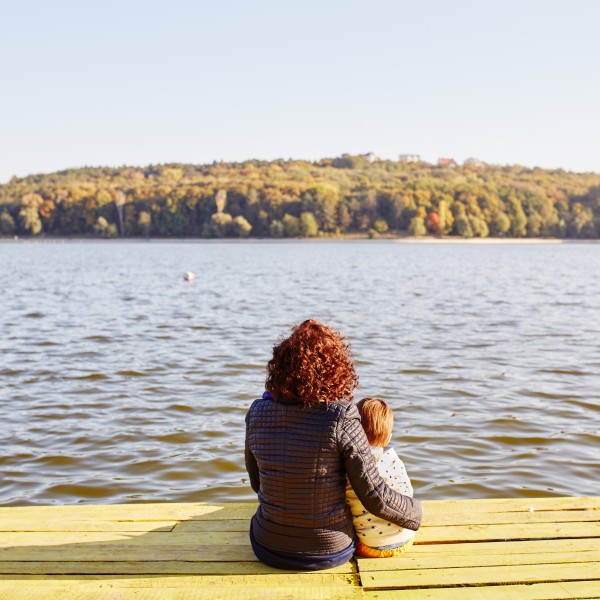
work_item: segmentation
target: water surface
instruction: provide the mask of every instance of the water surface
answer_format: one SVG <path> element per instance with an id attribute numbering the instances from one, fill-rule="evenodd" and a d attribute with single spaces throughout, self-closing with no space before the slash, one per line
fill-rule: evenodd
<path id="1" fill-rule="evenodd" d="M 219 243 L 126 242 L 0 243 L 0 418 L 4 433 L 0 456 L 0 505 L 156 501 L 203 501 L 253 498 L 243 466 L 244 415 L 251 401 L 262 394 L 266 364 L 274 342 L 293 324 L 311 316 L 333 325 L 351 339 L 361 384 L 355 397 L 382 396 L 393 405 L 396 421 L 392 443 L 405 461 L 417 494 L 425 499 L 600 494 L 600 244 L 410 244 L 345 242 Z M 197 273 L 194 283 L 182 281 L 185 270 Z"/>

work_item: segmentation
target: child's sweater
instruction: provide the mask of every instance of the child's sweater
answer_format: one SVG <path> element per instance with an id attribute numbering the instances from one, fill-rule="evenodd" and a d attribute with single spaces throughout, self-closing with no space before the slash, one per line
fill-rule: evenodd
<path id="1" fill-rule="evenodd" d="M 374 516 L 365 509 L 348 481 L 347 485 L 346 500 L 351 510 L 353 517 L 353 523 L 359 539 L 364 544 L 373 548 L 380 548 L 388 546 L 402 546 L 414 536 L 414 531 L 405 529 Z M 370 447 L 381 476 L 390 487 L 400 493 L 412 497 L 413 491 L 411 483 L 403 463 L 393 448 L 387 450 L 377 447 Z"/>

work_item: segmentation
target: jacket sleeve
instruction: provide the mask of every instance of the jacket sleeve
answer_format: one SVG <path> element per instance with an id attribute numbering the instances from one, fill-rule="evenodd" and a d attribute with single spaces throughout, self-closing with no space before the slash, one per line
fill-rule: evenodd
<path id="1" fill-rule="evenodd" d="M 366 435 L 360 421 L 359 413 L 355 406 L 350 406 L 338 422 L 337 439 L 347 476 L 357 496 L 367 510 L 374 515 L 385 520 L 414 531 L 418 529 L 421 523 L 422 515 L 421 503 L 417 500 L 394 491 L 385 482 L 380 475 L 375 464 Z"/>
<path id="2" fill-rule="evenodd" d="M 256 460 L 249 447 L 249 413 L 246 417 L 245 457 L 245 462 L 250 481 L 250 484 L 254 492 L 258 493 L 260 488 L 260 479 L 258 466 Z"/>

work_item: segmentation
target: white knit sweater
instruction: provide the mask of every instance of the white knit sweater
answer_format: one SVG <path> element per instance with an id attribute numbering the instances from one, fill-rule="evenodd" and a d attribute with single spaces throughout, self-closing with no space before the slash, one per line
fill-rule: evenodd
<path id="1" fill-rule="evenodd" d="M 348 481 L 346 495 L 346 500 L 352 512 L 354 527 L 361 542 L 373 548 L 380 548 L 388 546 L 401 546 L 411 539 L 415 532 L 411 530 L 402 528 L 377 517 L 366 511 Z M 390 487 L 399 493 L 413 497 L 413 488 L 403 463 L 393 448 L 387 450 L 377 447 L 370 447 L 381 476 Z"/>

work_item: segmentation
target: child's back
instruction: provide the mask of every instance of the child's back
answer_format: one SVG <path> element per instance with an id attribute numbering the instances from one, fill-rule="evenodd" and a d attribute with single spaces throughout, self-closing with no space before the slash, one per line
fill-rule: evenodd
<path id="1" fill-rule="evenodd" d="M 385 450 L 385 446 L 389 443 L 393 426 L 393 415 L 388 405 L 382 400 L 367 398 L 357 403 L 363 426 L 369 440 L 376 465 L 382 477 L 391 488 L 400 493 L 412 497 L 413 489 L 404 465 L 393 448 Z M 410 548 L 415 532 L 401 527 L 374 516 L 365 509 L 348 482 L 346 498 L 353 516 L 353 522 L 359 541 L 357 553 L 363 556 L 378 557 L 397 556 Z"/>
<path id="2" fill-rule="evenodd" d="M 401 527 L 374 516 L 365 509 L 348 482 L 346 498 L 353 516 L 353 523 L 360 542 L 370 547 L 378 549 L 391 546 L 396 547 L 403 546 L 414 536 L 415 532 Z M 378 469 L 382 477 L 389 486 L 396 491 L 408 496 L 413 496 L 413 489 L 404 465 L 393 448 L 385 450 L 378 447 L 371 448 Z"/>

